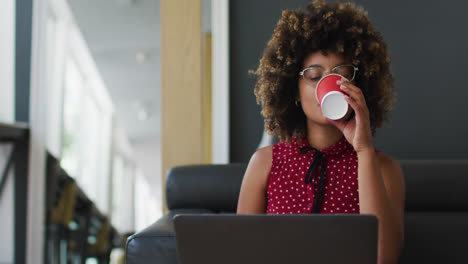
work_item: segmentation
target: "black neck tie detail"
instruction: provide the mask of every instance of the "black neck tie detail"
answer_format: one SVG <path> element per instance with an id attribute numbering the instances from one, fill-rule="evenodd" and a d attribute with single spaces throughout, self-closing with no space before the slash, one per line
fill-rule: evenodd
<path id="1" fill-rule="evenodd" d="M 313 209 L 312 213 L 319 213 L 320 211 L 322 200 L 324 184 L 325 173 L 326 165 L 326 161 L 324 157 L 324 153 L 323 153 L 316 149 L 310 146 L 305 146 L 300 148 L 300 151 L 303 155 L 312 150 L 316 151 L 316 155 L 313 162 L 309 168 L 305 178 L 305 184 L 309 184 L 312 182 L 313 176 L 317 168 L 319 163 L 321 163 L 321 171 L 320 175 L 318 191 L 317 195 L 315 195 Z"/>

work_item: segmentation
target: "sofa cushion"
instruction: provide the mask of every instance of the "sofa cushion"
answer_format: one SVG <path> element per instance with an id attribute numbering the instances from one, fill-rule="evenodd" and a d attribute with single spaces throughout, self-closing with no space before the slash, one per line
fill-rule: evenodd
<path id="1" fill-rule="evenodd" d="M 399 162 L 405 175 L 406 193 L 406 200 L 405 207 L 406 211 L 468 211 L 468 174 L 468 160 L 403 160 Z"/>
<path id="2" fill-rule="evenodd" d="M 468 212 L 407 212 L 405 216 L 405 243 L 403 251 L 400 257 L 399 264 L 404 264 L 423 263 L 427 264 L 432 263 L 468 263 Z"/>

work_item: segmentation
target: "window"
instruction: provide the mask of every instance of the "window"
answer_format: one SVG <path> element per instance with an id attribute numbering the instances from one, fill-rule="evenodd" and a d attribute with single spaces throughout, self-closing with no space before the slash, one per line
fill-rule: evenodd
<path id="1" fill-rule="evenodd" d="M 62 154 L 61 165 L 70 175 L 75 177 L 81 174 L 80 170 L 80 159 L 79 155 L 80 151 L 80 141 L 81 121 L 80 117 L 82 108 L 80 107 L 84 85 L 84 80 L 75 62 L 71 59 L 69 59 L 66 65 L 64 85 L 63 122 L 63 129 Z"/>
<path id="2" fill-rule="evenodd" d="M 133 166 L 121 156 L 117 154 L 114 158 L 113 167 L 112 199 L 112 224 L 121 232 L 132 232 L 135 230 L 134 219 L 134 184 L 135 170 Z"/>

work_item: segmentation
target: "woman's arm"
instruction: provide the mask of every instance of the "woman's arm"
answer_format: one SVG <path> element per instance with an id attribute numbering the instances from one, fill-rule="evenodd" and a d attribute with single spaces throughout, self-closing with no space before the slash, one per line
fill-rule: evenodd
<path id="1" fill-rule="evenodd" d="M 401 169 L 398 163 L 391 157 L 383 153 L 376 154 L 373 148 L 365 151 L 358 153 L 358 176 L 359 192 L 360 214 L 372 214 L 377 216 L 379 221 L 378 259 L 378 264 L 396 264 L 404 244 L 404 208 L 405 192 L 404 177 Z"/>
<path id="2" fill-rule="evenodd" d="M 404 210 L 405 190 L 403 174 L 400 167 L 397 162 L 390 157 L 382 153 L 376 154 L 373 145 L 369 110 L 366 103 L 366 100 L 361 89 L 348 81 L 343 80 L 337 82 L 342 90 L 346 92 L 345 99 L 356 113 L 354 118 L 350 120 L 330 120 L 344 135 L 348 141 L 353 145 L 358 157 L 358 175 L 360 212 L 363 214 L 373 214 L 377 216 L 379 221 L 378 264 L 396 264 L 402 248 L 404 240 Z"/>
<path id="3" fill-rule="evenodd" d="M 272 146 L 267 146 L 256 151 L 251 158 L 244 176 L 240 192 L 237 210 L 237 214 L 264 214 L 266 210 L 266 192 L 269 174 L 272 162 Z"/>

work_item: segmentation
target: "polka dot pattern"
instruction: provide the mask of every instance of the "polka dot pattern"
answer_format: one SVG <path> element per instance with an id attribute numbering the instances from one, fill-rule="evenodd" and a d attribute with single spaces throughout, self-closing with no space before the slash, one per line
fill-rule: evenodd
<path id="1" fill-rule="evenodd" d="M 310 146 L 306 138 L 300 138 L 296 134 L 293 138 L 292 143 L 282 142 L 273 145 L 273 161 L 268 180 L 267 195 L 267 214 L 307 214 L 312 213 L 314 197 L 318 191 L 318 177 L 321 165 L 315 173 L 311 184 L 305 184 L 305 177 L 308 170 L 314 159 L 316 151 L 314 150 L 302 154 L 299 149 L 305 146 Z M 327 167 L 325 171 L 325 188 L 320 213 L 325 214 L 359 214 L 358 165 L 357 154 L 352 146 L 343 136 L 337 143 L 332 146 L 321 151 L 324 155 Z"/>

